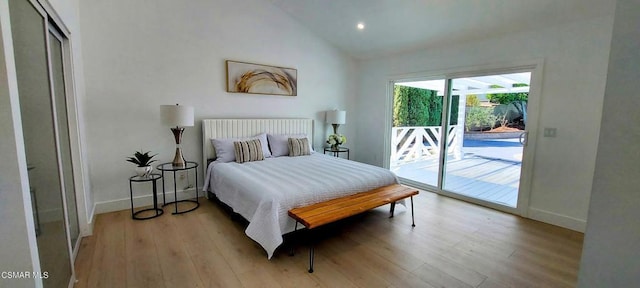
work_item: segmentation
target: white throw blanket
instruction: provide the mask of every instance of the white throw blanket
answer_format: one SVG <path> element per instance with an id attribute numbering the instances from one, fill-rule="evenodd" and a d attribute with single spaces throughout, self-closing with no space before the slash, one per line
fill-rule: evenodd
<path id="1" fill-rule="evenodd" d="M 215 193 L 218 198 L 250 222 L 245 232 L 251 238 L 260 244 L 271 258 L 275 250 L 283 241 L 282 235 L 294 230 L 295 221 L 287 215 L 289 209 L 304 206 L 393 184 L 398 182 L 396 176 L 387 169 L 321 154 L 314 153 L 308 156 L 267 158 L 263 161 L 249 162 L 239 164 L 234 162 L 226 163 L 213 162 L 209 165 L 204 187 Z"/>

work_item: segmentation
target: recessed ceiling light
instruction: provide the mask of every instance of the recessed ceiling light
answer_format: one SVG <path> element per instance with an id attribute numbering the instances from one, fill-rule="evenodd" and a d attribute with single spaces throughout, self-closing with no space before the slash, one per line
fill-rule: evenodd
<path id="1" fill-rule="evenodd" d="M 359 22 L 356 27 L 358 28 L 356 29 L 363 30 L 365 27 L 364 23 L 360 22 Z"/>

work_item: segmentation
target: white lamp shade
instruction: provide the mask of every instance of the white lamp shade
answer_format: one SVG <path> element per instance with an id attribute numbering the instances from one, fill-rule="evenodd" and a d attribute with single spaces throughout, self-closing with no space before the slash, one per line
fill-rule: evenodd
<path id="1" fill-rule="evenodd" d="M 185 127 L 194 126 L 194 108 L 190 106 L 170 105 L 161 105 L 160 108 L 161 120 L 163 125 L 171 127 Z"/>
<path id="2" fill-rule="evenodd" d="M 332 110 L 326 112 L 326 123 L 333 124 L 345 124 L 346 122 L 346 111 L 340 110 Z"/>

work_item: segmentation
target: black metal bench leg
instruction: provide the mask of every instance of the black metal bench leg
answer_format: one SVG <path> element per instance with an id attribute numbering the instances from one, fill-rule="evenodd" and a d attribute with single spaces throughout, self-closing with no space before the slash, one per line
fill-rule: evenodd
<path id="1" fill-rule="evenodd" d="M 292 238 L 289 256 L 294 256 L 295 250 L 295 246 L 293 242 L 294 242 L 294 237 L 298 236 L 296 235 L 292 235 Z M 296 234 L 298 225 L 298 222 L 296 221 L 294 230 L 294 234 Z"/>
<path id="2" fill-rule="evenodd" d="M 313 273 L 314 255 L 314 246 L 312 245 L 310 246 L 309 255 L 309 267 L 310 267 L 308 271 L 309 273 Z"/>
<path id="3" fill-rule="evenodd" d="M 391 205 L 390 209 L 390 217 L 388 218 L 393 218 L 394 216 L 394 214 L 396 202 L 393 202 L 389 204 Z"/>
<path id="4" fill-rule="evenodd" d="M 412 227 L 415 227 L 414 212 L 413 196 L 409 197 L 411 198 L 411 204 L 412 220 Z"/>

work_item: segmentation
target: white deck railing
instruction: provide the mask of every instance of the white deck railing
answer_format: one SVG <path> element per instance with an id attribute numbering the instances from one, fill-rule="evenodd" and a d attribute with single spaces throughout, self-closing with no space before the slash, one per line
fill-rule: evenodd
<path id="1" fill-rule="evenodd" d="M 440 143 L 442 130 L 440 126 L 421 126 L 416 127 L 393 127 L 391 141 L 391 157 L 390 161 L 391 167 L 414 161 L 439 157 L 441 147 Z M 447 152 L 459 156 L 461 148 L 461 141 L 458 141 L 458 130 L 456 125 L 449 126 L 449 136 L 447 140 Z"/>

